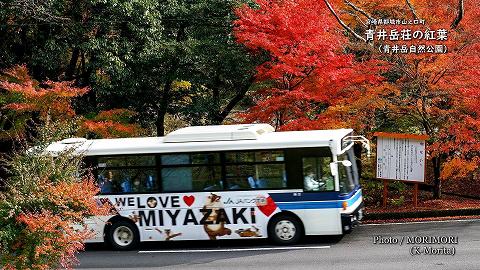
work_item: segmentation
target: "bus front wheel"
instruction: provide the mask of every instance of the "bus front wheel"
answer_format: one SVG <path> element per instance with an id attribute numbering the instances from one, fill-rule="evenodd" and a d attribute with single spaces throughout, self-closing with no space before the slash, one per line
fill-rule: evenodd
<path id="1" fill-rule="evenodd" d="M 107 239 L 112 248 L 116 250 L 129 250 L 133 249 L 138 245 L 139 241 L 139 233 L 136 225 L 124 220 L 119 220 L 121 221 L 114 222 L 109 229 L 107 235 Z"/>
<path id="2" fill-rule="evenodd" d="M 297 243 L 300 239 L 302 235 L 302 227 L 300 223 L 296 218 L 286 215 L 281 215 L 275 217 L 270 221 L 268 229 L 269 237 L 271 240 L 277 244 L 283 245 L 287 245 Z"/>

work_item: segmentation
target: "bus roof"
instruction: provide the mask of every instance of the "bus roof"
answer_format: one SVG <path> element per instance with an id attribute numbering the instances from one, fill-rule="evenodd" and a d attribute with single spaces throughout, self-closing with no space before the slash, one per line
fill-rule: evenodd
<path id="1" fill-rule="evenodd" d="M 134 154 L 145 154 L 166 153 L 244 150 L 299 148 L 312 147 L 331 147 L 333 154 L 340 154 L 345 147 L 342 147 L 342 139 L 354 131 L 350 129 L 294 131 L 275 132 L 271 125 L 261 124 L 252 124 L 250 125 L 233 125 L 193 127 L 184 128 L 173 132 L 164 137 L 146 137 L 86 140 L 81 138 L 77 139 L 68 139 L 53 143 L 47 148 L 48 152 L 53 153 L 62 151 L 71 147 L 75 147 L 77 152 L 81 152 L 88 156 Z"/>

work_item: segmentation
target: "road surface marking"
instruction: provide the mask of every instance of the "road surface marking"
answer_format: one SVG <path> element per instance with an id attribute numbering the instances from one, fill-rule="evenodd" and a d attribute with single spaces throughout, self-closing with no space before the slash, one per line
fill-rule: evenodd
<path id="1" fill-rule="evenodd" d="M 464 219 L 460 220 L 447 220 L 429 221 L 421 221 L 405 222 L 389 223 L 371 224 L 362 224 L 359 226 L 376 226 L 395 225 L 416 224 L 431 223 L 446 223 L 461 222 L 476 221 L 480 221 L 480 219 Z"/>
<path id="2" fill-rule="evenodd" d="M 303 246 L 301 247 L 282 247 L 260 248 L 242 248 L 220 249 L 201 249 L 179 250 L 152 250 L 140 251 L 137 253 L 192 253 L 219 252 L 227 252 L 250 251 L 262 251 L 285 250 L 290 250 L 313 249 L 327 249 L 331 247 L 329 246 Z"/>

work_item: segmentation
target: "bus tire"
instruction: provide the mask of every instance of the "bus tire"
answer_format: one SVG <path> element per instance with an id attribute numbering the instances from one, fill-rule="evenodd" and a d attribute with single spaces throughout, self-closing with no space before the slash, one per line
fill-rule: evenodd
<path id="1" fill-rule="evenodd" d="M 115 250 L 131 250 L 138 246 L 139 242 L 140 242 L 140 238 L 137 226 L 131 222 L 123 220 L 120 220 L 113 223 L 110 227 L 107 233 L 106 237 L 109 245 Z"/>
<path id="2" fill-rule="evenodd" d="M 301 238 L 303 234 L 303 228 L 299 220 L 289 215 L 279 215 L 273 217 L 271 221 L 269 222 L 268 231 L 269 238 L 275 243 L 281 245 L 288 245 L 297 243 Z"/>

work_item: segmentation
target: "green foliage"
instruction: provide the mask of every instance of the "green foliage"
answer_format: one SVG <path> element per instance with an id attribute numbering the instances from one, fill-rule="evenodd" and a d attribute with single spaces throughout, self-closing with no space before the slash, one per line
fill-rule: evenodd
<path id="1" fill-rule="evenodd" d="M 400 195 L 404 193 L 407 189 L 407 185 L 405 182 L 399 181 L 393 181 L 389 183 L 389 191 L 394 193 L 396 195 Z"/>
<path id="2" fill-rule="evenodd" d="M 396 207 L 399 207 L 404 205 L 405 201 L 405 196 L 401 195 L 403 196 L 401 196 L 397 199 L 390 199 L 390 204 Z"/>
<path id="3" fill-rule="evenodd" d="M 383 200 L 383 181 L 378 180 L 374 179 L 367 179 L 361 181 L 362 188 L 363 192 L 363 196 L 366 206 L 371 207 L 377 207 L 381 205 Z M 404 205 L 405 201 L 405 195 L 410 192 L 406 183 L 399 181 L 388 181 L 388 201 L 391 205 L 396 206 L 400 206 Z"/>
<path id="4" fill-rule="evenodd" d="M 166 1 L 144 0 L 127 1 L 119 0 L 82 0 L 78 1 L 64 0 L 45 1 L 34 5 L 29 1 L 19 0 L 24 6 L 3 1 L 0 13 L 0 39 L 4 41 L 0 45 L 0 69 L 7 68 L 15 64 L 25 63 L 36 79 L 73 80 L 81 86 L 90 86 L 91 92 L 76 103 L 77 113 L 85 114 L 122 107 L 140 112 L 139 119 L 146 127 L 154 124 L 161 130 L 166 113 L 177 115 L 187 121 L 191 120 L 197 123 L 220 123 L 245 96 L 251 83 L 255 69 L 262 57 L 250 55 L 243 46 L 237 43 L 232 34 L 232 22 L 236 18 L 232 10 L 242 2 L 238 0 L 217 1 L 213 0 L 188 1 L 184 0 L 170 0 Z M 190 82 L 195 90 L 202 89 L 201 93 L 171 91 L 171 82 L 183 80 Z M 203 103 L 211 104 L 204 108 Z"/>
<path id="5" fill-rule="evenodd" d="M 363 198 L 366 205 L 371 207 L 380 206 L 382 202 L 383 194 L 383 183 L 380 181 L 369 179 L 370 180 L 365 180 L 361 181 L 362 188 L 363 194 Z"/>
<path id="6" fill-rule="evenodd" d="M 205 0 L 201 1 L 166 1 L 159 4 L 158 9 L 161 15 L 159 32 L 151 39 L 147 39 L 137 47 L 143 49 L 133 57 L 120 56 L 128 70 L 123 77 L 113 75 L 108 71 L 111 89 L 98 89 L 100 99 L 113 100 L 122 107 L 131 107 L 140 112 L 140 118 L 149 122 L 156 119 L 161 121 L 157 123 L 157 130 L 162 124 L 162 120 L 167 113 L 181 117 L 186 121 L 205 124 L 222 121 L 232 108 L 228 106 L 232 101 L 235 106 L 241 99 L 236 99 L 236 96 L 244 97 L 251 83 L 256 60 L 246 52 L 243 46 L 236 43 L 231 33 L 234 16 L 232 10 L 237 1 L 220 1 Z M 191 89 L 187 90 L 174 91 L 174 82 L 183 80 L 191 83 Z M 134 96 L 135 99 L 124 98 Z"/>

